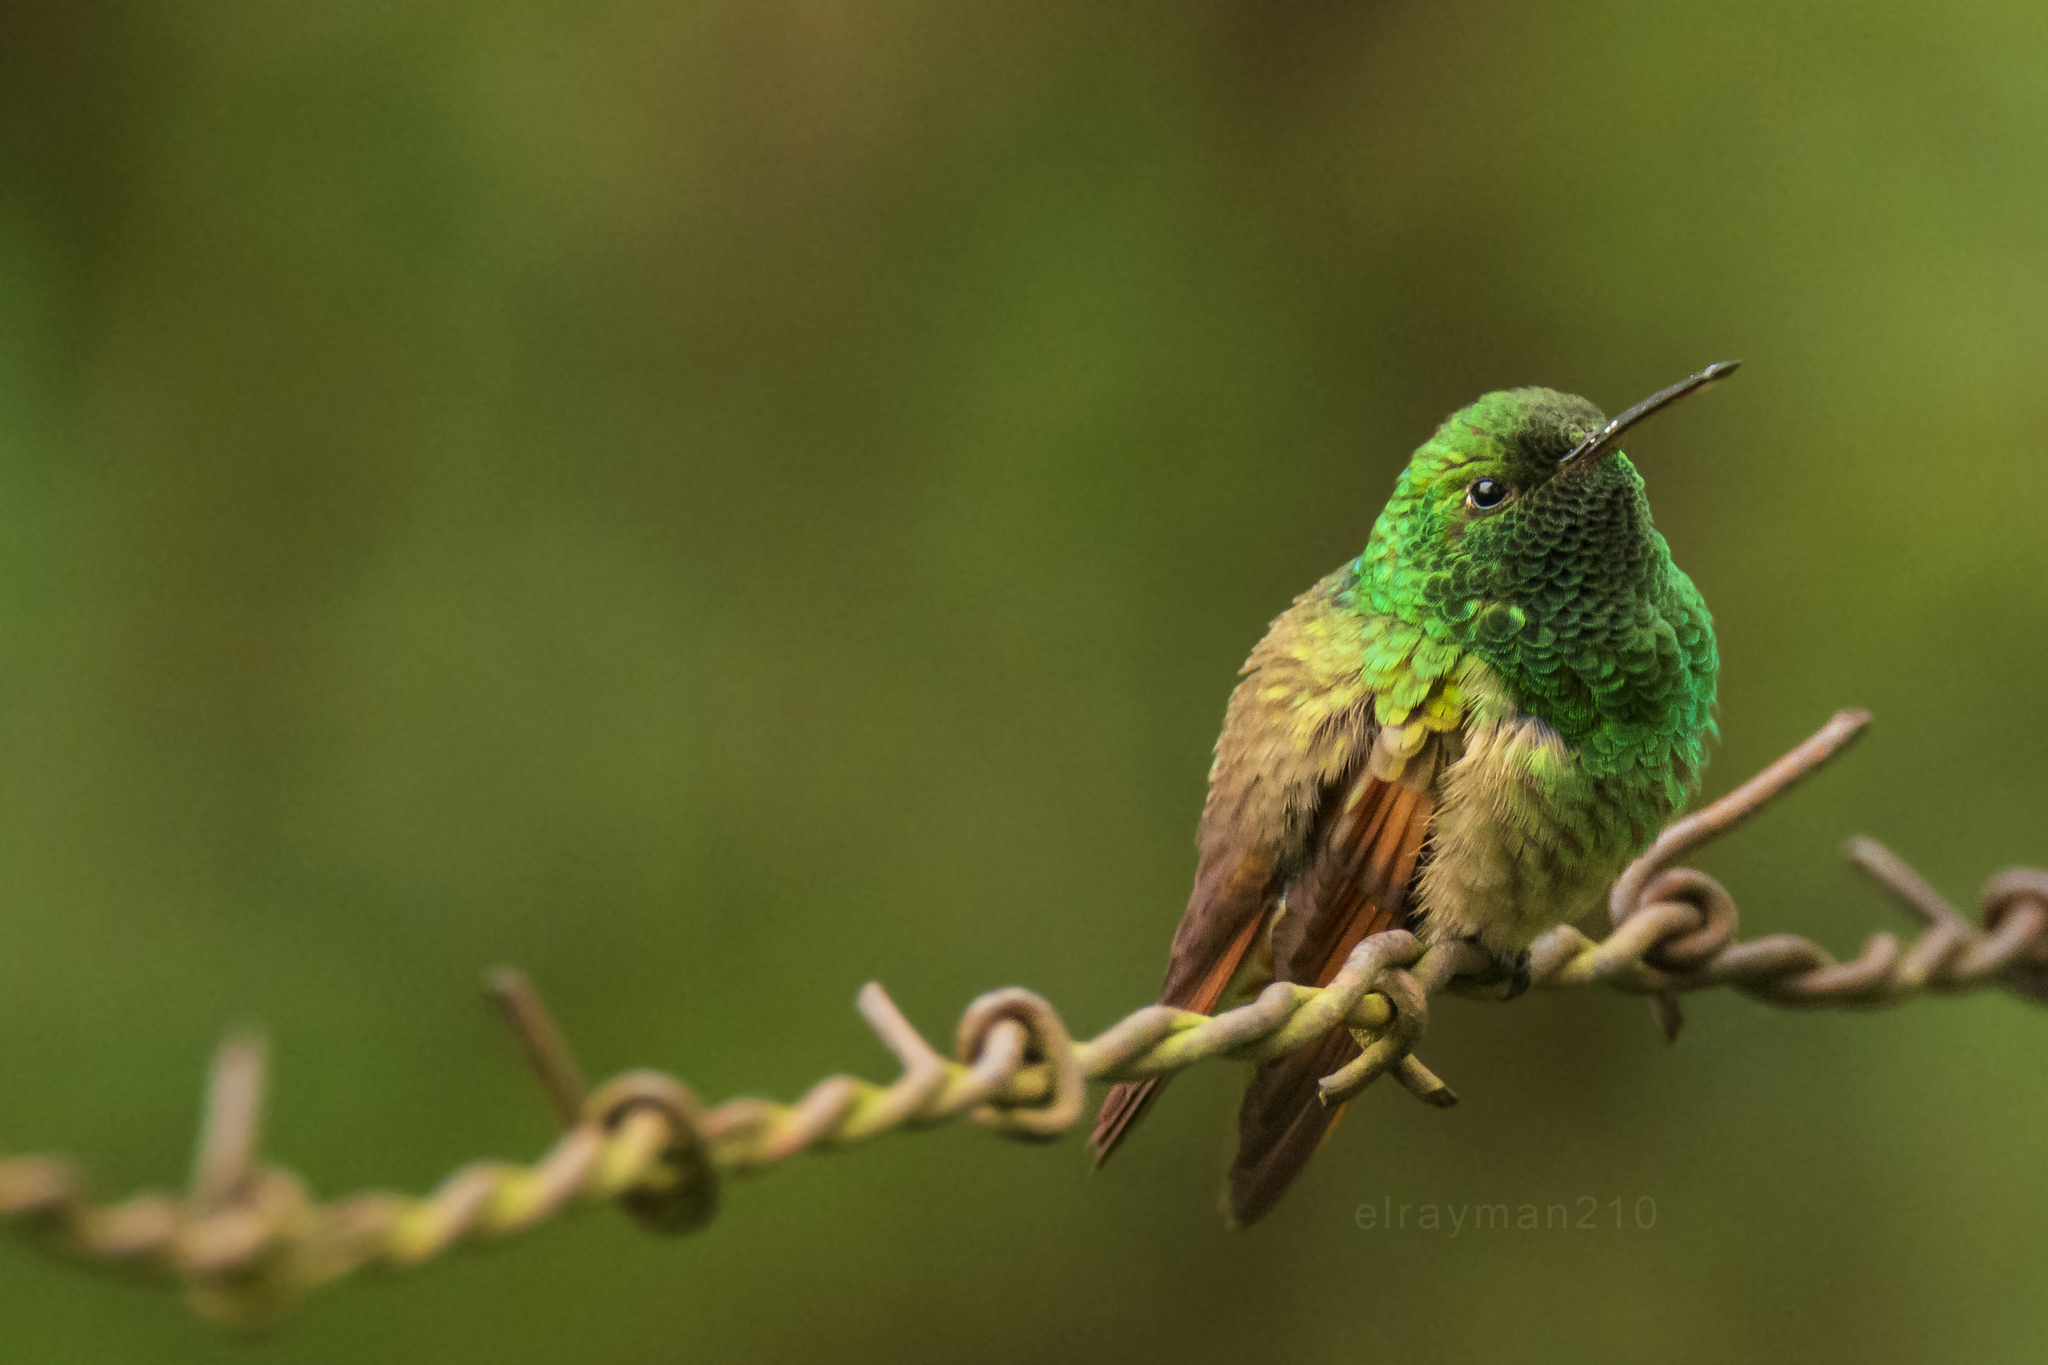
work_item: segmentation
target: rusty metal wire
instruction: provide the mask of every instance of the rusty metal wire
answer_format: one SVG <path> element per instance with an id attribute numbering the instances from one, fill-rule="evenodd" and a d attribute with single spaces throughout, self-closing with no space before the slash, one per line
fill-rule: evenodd
<path id="1" fill-rule="evenodd" d="M 1363 1055 L 1321 1083 L 1326 1102 L 1342 1102 L 1389 1072 L 1415 1097 L 1443 1108 L 1456 1099 L 1415 1055 L 1434 992 L 1499 997 L 1498 966 L 1467 943 L 1428 945 L 1402 930 L 1364 940 L 1327 988 L 1273 983 L 1249 1005 L 1212 1017 L 1151 1005 L 1088 1041 L 1075 1042 L 1048 1001 L 1017 987 L 991 992 L 967 1007 L 949 1059 L 931 1047 L 875 983 L 860 991 L 858 1009 L 904 1068 L 890 1085 L 834 1075 L 791 1104 L 741 1097 L 707 1111 L 683 1083 L 657 1071 L 626 1072 L 587 1092 L 569 1048 L 532 986 L 515 971 L 494 971 L 487 984 L 565 1129 L 555 1146 L 532 1166 L 483 1161 L 461 1168 L 425 1197 L 368 1192 L 322 1204 L 295 1175 L 259 1159 L 265 1052 L 260 1039 L 233 1037 L 216 1054 L 191 1188 L 184 1197 L 149 1192 L 109 1206 L 93 1203 L 79 1167 L 57 1156 L 0 1157 L 0 1221 L 60 1253 L 179 1285 L 197 1313 L 234 1329 L 258 1329 L 279 1319 L 308 1291 L 361 1269 L 405 1270 L 461 1245 L 513 1236 L 578 1205 L 614 1202 L 650 1231 L 679 1234 L 704 1224 L 716 1209 L 722 1176 L 762 1171 L 802 1151 L 842 1148 L 894 1130 L 931 1127 L 962 1117 L 1012 1137 L 1050 1141 L 1081 1118 L 1087 1082 L 1161 1076 L 1216 1057 L 1255 1061 L 1286 1054 L 1342 1023 L 1361 1038 Z M 1679 994 L 1726 985 L 1772 1005 L 1800 1008 L 1894 1006 L 1920 995 L 1996 988 L 2048 1002 L 2048 870 L 2000 873 L 1983 891 L 1983 928 L 1968 921 L 1902 861 L 1869 839 L 1851 840 L 1847 855 L 1922 922 L 1912 944 L 1879 932 L 1848 962 L 1793 934 L 1738 941 L 1734 901 L 1712 877 L 1670 863 L 1736 826 L 1843 749 L 1868 722 L 1867 712 L 1840 712 L 1817 734 L 1730 795 L 1669 827 L 1612 888 L 1610 936 L 1597 943 L 1567 925 L 1548 934 L 1532 949 L 1532 982 L 1551 989 L 1601 984 L 1649 996 L 1667 1035 L 1677 1036 Z"/>

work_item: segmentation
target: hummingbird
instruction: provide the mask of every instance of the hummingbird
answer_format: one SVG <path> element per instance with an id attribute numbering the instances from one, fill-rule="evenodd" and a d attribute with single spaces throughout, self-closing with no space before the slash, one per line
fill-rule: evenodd
<path id="1" fill-rule="evenodd" d="M 1644 419 L 1735 371 L 1734 361 L 1716 363 L 1609 419 L 1587 399 L 1536 386 L 1488 393 L 1448 418 L 1407 463 L 1361 554 L 1294 600 L 1252 651 L 1228 703 L 1198 832 L 1196 882 L 1172 942 L 1160 1003 L 1202 1014 L 1271 980 L 1327 985 L 1363 937 L 1399 926 L 1426 942 L 1472 940 L 1499 964 L 1509 999 L 1528 987 L 1530 944 L 1550 928 L 1581 918 L 1696 790 L 1714 725 L 1717 648 L 1706 603 L 1653 526 L 1642 478 L 1618 441 Z M 1239 1108 L 1239 1144 L 1223 1193 L 1228 1221 L 1247 1226 L 1272 1209 L 1342 1113 L 1322 1103 L 1317 1082 L 1359 1055 L 1360 1043 L 1342 1026 L 1302 1049 L 1256 1068 Z M 1159 1092 L 1164 1077 L 1113 1086 L 1088 1144 L 1099 1167 Z"/>

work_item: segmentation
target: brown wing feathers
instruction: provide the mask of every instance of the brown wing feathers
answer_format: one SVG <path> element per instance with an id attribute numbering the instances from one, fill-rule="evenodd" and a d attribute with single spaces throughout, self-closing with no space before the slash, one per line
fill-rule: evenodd
<path id="1" fill-rule="evenodd" d="M 1309 870 L 1287 893 L 1288 910 L 1275 928 L 1275 974 L 1278 979 L 1318 985 L 1328 984 L 1364 936 L 1403 924 L 1409 888 L 1435 805 L 1428 789 L 1435 767 L 1433 752 L 1423 752 L 1408 763 L 1392 781 L 1361 773 L 1325 827 Z M 1347 1031 L 1338 1027 L 1307 1048 L 1265 1064 L 1256 1071 L 1240 1106 L 1238 1152 L 1227 1179 L 1228 1214 L 1235 1225 L 1247 1225 L 1270 1211 L 1342 1113 L 1321 1102 L 1318 1081 L 1356 1058 L 1360 1050 Z"/>
<path id="2" fill-rule="evenodd" d="M 1297 599 L 1253 650 L 1229 704 L 1203 816 L 1196 883 L 1173 942 L 1161 1003 L 1211 1014 L 1256 946 L 1263 967 L 1262 929 L 1271 925 L 1272 975 L 1295 983 L 1326 984 L 1365 935 L 1404 924 L 1410 888 L 1433 814 L 1435 778 L 1456 739 L 1419 723 L 1375 726 L 1376 699 L 1359 687 L 1366 642 L 1363 618 L 1340 601 L 1345 569 Z M 1255 1074 L 1240 1112 L 1241 1147 L 1229 1178 L 1234 1221 L 1250 1222 L 1272 1207 L 1338 1116 L 1321 1104 L 1317 1082 L 1356 1055 L 1356 1043 L 1341 1027 L 1293 1056 L 1264 1065 Z M 1157 1094 L 1164 1079 L 1115 1085 L 1104 1102 L 1090 1145 L 1100 1165 Z"/>
<path id="3" fill-rule="evenodd" d="M 1280 979 L 1312 984 L 1326 984 L 1364 934 L 1379 931 L 1362 924 L 1375 913 L 1383 914 L 1392 928 L 1405 904 L 1407 887 L 1434 803 L 1426 791 L 1403 780 L 1384 781 L 1365 773 L 1352 780 L 1342 806 L 1326 818 L 1310 867 L 1288 893 L 1289 912 L 1276 927 L 1274 947 L 1276 975 Z"/>
<path id="4" fill-rule="evenodd" d="M 1206 848 L 1191 900 L 1176 936 L 1160 1003 L 1201 1013 L 1211 1013 L 1255 939 L 1276 893 L 1272 858 L 1253 853 L 1234 859 L 1213 844 Z M 1106 1097 L 1088 1145 L 1099 1168 L 1163 1086 L 1165 1077 L 1115 1085 Z"/>
<path id="5" fill-rule="evenodd" d="M 1307 867 L 1285 889 L 1286 910 L 1272 927 L 1275 978 L 1327 985 L 1363 937 L 1404 923 L 1409 891 L 1435 806 L 1432 794 L 1440 747 L 1434 736 L 1406 762 L 1385 753 L 1382 741 L 1365 770 L 1327 792 Z M 1240 1106 L 1240 1146 L 1227 1185 L 1231 1221 L 1246 1225 L 1270 1211 L 1342 1113 L 1321 1103 L 1318 1081 L 1358 1056 L 1358 1045 L 1339 1027 L 1303 1050 L 1259 1067 Z M 1232 860 L 1221 837 L 1207 841 L 1194 892 L 1176 937 L 1162 1002 L 1205 1013 L 1212 1011 L 1281 897 L 1273 861 L 1249 855 Z M 1105 1102 L 1089 1145 L 1100 1165 L 1160 1090 L 1162 1079 L 1115 1085 Z"/>

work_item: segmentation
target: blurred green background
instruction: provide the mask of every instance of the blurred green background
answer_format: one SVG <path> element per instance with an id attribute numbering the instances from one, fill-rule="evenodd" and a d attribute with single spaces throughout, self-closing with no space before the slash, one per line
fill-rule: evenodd
<path id="1" fill-rule="evenodd" d="M 1842 835 L 1882 836 L 1956 897 L 2044 848 L 2048 562 L 2038 503 L 2048 411 L 2048 11 L 2038 4 L 945 4 L 252 5 L 25 0 L 0 32 L 0 1142 L 85 1157 L 111 1192 L 182 1182 L 204 1059 L 225 1028 L 260 1021 L 276 1047 L 271 1151 L 326 1191 L 428 1187 L 463 1160 L 541 1152 L 547 1114 L 477 997 L 481 969 L 508 960 L 534 974 L 594 1071 L 662 1065 L 705 1093 L 791 1096 L 829 1070 L 894 1073 L 851 1005 L 873 976 L 936 1038 L 980 989 L 1028 984 L 1089 1033 L 1150 998 L 1185 894 L 1208 754 L 1238 662 L 1291 595 L 1358 550 L 1405 454 L 1480 390 L 1545 382 L 1616 409 L 1716 358 L 1743 357 L 1743 376 L 1634 442 L 1664 532 L 1716 611 L 1724 656 L 1719 793 L 1847 704 L 1873 707 L 1879 725 L 1847 761 L 1703 860 L 1743 902 L 1747 931 L 1802 930 L 1844 952 L 1902 918 L 1842 869 Z M 1182 1080 L 1115 1168 L 1091 1181 L 1076 1141 L 1028 1150 L 964 1129 L 900 1139 L 734 1184 L 706 1233 L 665 1243 L 602 1211 L 414 1275 L 331 1290 L 266 1343 L 226 1343 L 165 1295 L 82 1274 L 0 1241 L 0 1328 L 8 1361 L 1387 1359 L 2038 1359 L 2048 1014 L 1990 995 L 1871 1016 L 1800 1016 L 1703 996 L 1668 1050 L 1634 998 L 1587 992 L 1437 1010 L 1426 1055 L 1466 1099 L 1446 1114 L 1376 1091 L 1268 1224 L 1226 1236 L 1213 1209 L 1238 1076 L 1219 1066 Z M 1655 1228 L 1481 1235 L 1360 1230 L 1361 1202 L 1577 1201 L 1654 1199 Z"/>

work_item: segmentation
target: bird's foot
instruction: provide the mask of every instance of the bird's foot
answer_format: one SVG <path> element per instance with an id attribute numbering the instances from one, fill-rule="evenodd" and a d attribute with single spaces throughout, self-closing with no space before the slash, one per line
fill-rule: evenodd
<path id="1" fill-rule="evenodd" d="M 1526 993 L 1531 984 L 1531 954 L 1526 949 L 1511 957 L 1496 953 L 1486 947 L 1476 935 L 1467 939 L 1490 957 L 1499 976 L 1506 981 L 1507 989 L 1501 998 L 1503 1002 L 1513 1000 Z"/>
<path id="2" fill-rule="evenodd" d="M 1512 1000 L 1526 993 L 1531 984 L 1531 953 L 1526 949 L 1516 955 L 1512 961 L 1504 964 L 1508 980 L 1508 988 L 1502 1000 Z"/>

